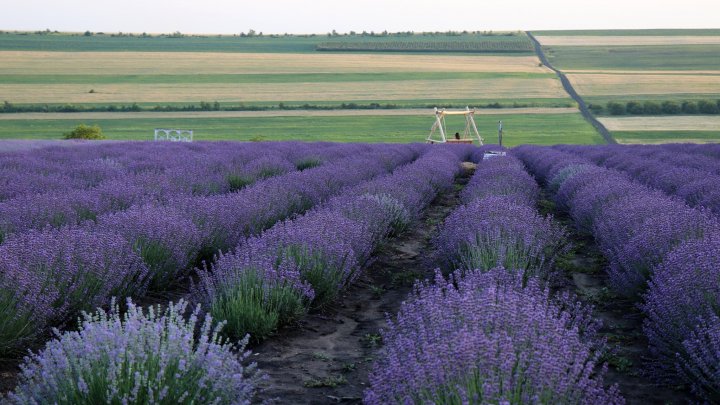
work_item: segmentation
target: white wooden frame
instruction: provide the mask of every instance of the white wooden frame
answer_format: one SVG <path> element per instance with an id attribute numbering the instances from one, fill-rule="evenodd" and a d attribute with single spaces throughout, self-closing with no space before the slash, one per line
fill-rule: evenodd
<path id="1" fill-rule="evenodd" d="M 156 128 L 154 131 L 154 137 L 155 141 L 166 141 L 189 142 L 193 142 L 193 130 L 176 129 Z"/>
<path id="2" fill-rule="evenodd" d="M 471 109 L 467 106 L 465 110 L 457 111 L 450 111 L 443 109 L 438 109 L 437 106 L 434 110 L 435 117 L 435 121 L 427 138 L 427 143 L 448 143 L 448 141 L 452 142 L 453 139 L 448 140 L 447 129 L 445 122 L 445 117 L 451 115 L 465 115 L 465 127 L 462 133 L 462 141 L 477 140 L 480 145 L 483 145 L 483 140 L 479 133 L 474 119 L 475 109 Z M 435 137 L 437 131 L 440 137 Z"/>

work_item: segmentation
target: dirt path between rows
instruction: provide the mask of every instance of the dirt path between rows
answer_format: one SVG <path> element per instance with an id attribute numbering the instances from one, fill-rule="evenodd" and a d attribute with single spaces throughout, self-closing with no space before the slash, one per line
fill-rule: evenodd
<path id="1" fill-rule="evenodd" d="M 610 350 L 603 360 L 608 363 L 609 367 L 604 381 L 606 385 L 617 384 L 628 405 L 665 404 L 686 404 L 698 401 L 688 391 L 678 387 L 664 386 L 656 383 L 644 373 L 646 360 L 650 357 L 647 340 L 642 332 L 643 315 L 637 307 L 637 304 L 612 293 L 606 271 L 608 264 L 591 235 L 578 233 L 572 220 L 567 214 L 553 209 L 549 211 L 562 223 L 567 227 L 574 249 L 564 259 L 559 261 L 558 265 L 567 275 L 558 287 L 572 291 L 584 302 L 594 306 L 594 317 L 603 321 L 603 327 L 600 332 L 607 340 Z"/>
<path id="2" fill-rule="evenodd" d="M 470 173 L 468 169 L 457 181 L 454 191 L 440 196 L 427 208 L 423 217 L 401 236 L 390 240 L 376 255 L 376 260 L 356 283 L 346 291 L 336 305 L 323 313 L 313 313 L 304 318 L 297 327 L 281 331 L 279 335 L 254 348 L 253 360 L 269 375 L 265 392 L 260 396 L 260 400 L 276 398 L 282 403 L 307 404 L 361 403 L 363 392 L 368 386 L 368 374 L 371 368 L 373 357 L 381 345 L 379 332 L 386 324 L 386 314 L 396 314 L 411 289 L 415 279 L 432 277 L 433 267 L 429 261 L 429 240 L 448 214 L 459 204 L 459 191 L 468 180 Z"/>

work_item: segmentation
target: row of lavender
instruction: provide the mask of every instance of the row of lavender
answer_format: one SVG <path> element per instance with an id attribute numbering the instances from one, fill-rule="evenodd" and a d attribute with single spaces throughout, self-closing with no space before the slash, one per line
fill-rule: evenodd
<path id="1" fill-rule="evenodd" d="M 634 179 L 645 184 L 681 198 L 694 207 L 703 207 L 711 210 L 716 214 L 720 214 L 720 162 L 718 158 L 697 153 L 684 152 L 682 145 L 666 146 L 661 148 L 656 146 L 611 146 L 595 147 L 563 145 L 556 148 L 588 159 L 599 165 L 625 172 Z"/>
<path id="2" fill-rule="evenodd" d="M 203 275 L 193 297 L 204 303 L 207 314 L 199 346 L 191 335 L 199 314 L 195 313 L 187 322 L 183 317 L 184 303 L 170 306 L 163 315 L 152 313 L 146 316 L 129 301 L 129 314 L 122 319 L 117 308 L 109 316 L 102 313 L 85 319 L 79 332 L 69 332 L 50 342 L 44 351 L 26 362 L 21 384 L 9 398 L 13 402 L 56 401 L 60 398 L 80 399 L 84 402 L 128 399 L 132 401 L 162 398 L 159 402 L 178 403 L 216 401 L 243 404 L 252 397 L 259 374 L 251 367 L 246 371 L 231 350 L 211 327 L 210 313 L 217 319 L 225 319 L 223 334 L 235 337 L 254 331 L 259 339 L 284 322 L 303 313 L 309 305 L 321 305 L 328 302 L 355 278 L 375 246 L 393 230 L 399 231 L 427 205 L 437 193 L 448 188 L 459 168 L 459 160 L 470 154 L 470 148 L 434 149 L 414 163 L 376 180 L 359 184 L 304 216 L 278 224 L 259 236 L 244 239 L 232 253 L 223 255 Z M 341 178 L 352 178 L 372 165 L 370 161 L 334 173 Z M 144 378 L 122 374 L 127 367 L 146 373 Z M 78 348 L 85 348 L 88 356 L 78 356 Z M 153 331 L 159 328 L 166 331 L 158 338 Z M 333 183 L 337 179 L 321 178 L 319 182 Z M 93 387 L 116 387 L 111 390 L 103 389 L 93 391 Z M 149 344 L 158 351 L 151 354 L 147 348 Z M 87 351 L 88 344 L 97 348 Z M 160 366 L 150 367 L 156 360 Z"/>
<path id="3" fill-rule="evenodd" d="M 309 168 L 350 156 L 379 149 L 358 145 L 333 146 L 326 144 L 271 143 L 266 146 L 225 143 L 203 143 L 190 145 L 142 143 L 112 143 L 96 146 L 59 147 L 0 155 L 0 243 L 8 235 L 28 230 L 77 224 L 87 220 L 94 220 L 100 215 L 124 210 L 133 205 L 147 203 L 166 204 L 182 196 L 210 196 L 236 191 L 258 180 L 290 172 Z"/>
<path id="4" fill-rule="evenodd" d="M 43 334 L 51 326 L 61 326 L 75 317 L 81 311 L 108 304 L 111 297 L 141 296 L 149 289 L 157 291 L 169 288 L 196 265 L 198 257 L 207 258 L 237 245 L 243 238 L 257 233 L 290 215 L 302 212 L 338 193 L 345 187 L 355 185 L 415 159 L 419 151 L 418 147 L 395 147 L 369 152 L 303 171 L 296 171 L 259 182 L 238 192 L 213 196 L 181 196 L 168 205 L 136 205 L 123 212 L 106 214 L 95 220 L 78 225 L 12 234 L 0 247 L 0 317 L 4 326 L 0 332 L 0 355 L 7 355 Z"/>
<path id="5" fill-rule="evenodd" d="M 720 268 L 720 221 L 708 211 L 687 206 L 684 201 L 634 181 L 619 171 L 599 167 L 582 158 L 550 148 L 523 146 L 514 151 L 537 177 L 547 185 L 560 208 L 567 209 L 580 229 L 591 232 L 609 262 L 610 283 L 614 290 L 629 297 L 639 299 L 645 316 L 643 330 L 647 336 L 654 359 L 649 365 L 650 371 L 663 381 L 686 382 L 699 395 L 712 402 L 720 399 Z"/>
<path id="6" fill-rule="evenodd" d="M 280 223 L 260 235 L 243 240 L 234 251 L 219 258 L 212 268 L 202 273 L 201 283 L 196 288 L 197 297 L 216 319 L 228 319 L 228 333 L 239 338 L 248 333 L 255 339 L 263 339 L 278 327 L 300 316 L 311 307 L 320 307 L 334 301 L 340 292 L 356 279 L 375 249 L 389 234 L 401 232 L 408 223 L 416 218 L 438 193 L 450 188 L 459 169 L 460 161 L 469 155 L 468 148 L 451 148 L 434 148 L 413 163 L 390 174 L 350 188 L 324 205 L 299 218 Z"/>
<path id="7" fill-rule="evenodd" d="M 433 241 L 439 265 L 451 273 L 447 279 L 438 270 L 434 284 L 427 282 L 419 283 L 396 317 L 383 332 L 384 348 L 375 363 L 364 401 L 368 404 L 406 403 L 500 403 L 515 404 L 538 403 L 588 403 L 605 404 L 624 403 L 615 387 L 603 388 L 604 367 L 597 363 L 605 345 L 596 335 L 599 325 L 591 316 L 590 308 L 580 305 L 568 295 L 553 297 L 545 285 L 551 272 L 553 259 L 566 247 L 566 232 L 549 217 L 540 216 L 535 208 L 539 194 L 538 186 L 517 159 L 511 156 L 482 162 L 461 196 L 463 205 L 449 216 Z"/>

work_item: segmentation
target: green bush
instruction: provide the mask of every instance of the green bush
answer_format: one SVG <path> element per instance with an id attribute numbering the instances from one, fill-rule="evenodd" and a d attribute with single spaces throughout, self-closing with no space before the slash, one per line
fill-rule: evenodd
<path id="1" fill-rule="evenodd" d="M 692 101 L 684 101 L 681 108 L 683 113 L 688 114 L 694 114 L 698 113 L 698 107 L 696 103 Z"/>
<path id="2" fill-rule="evenodd" d="M 659 104 L 655 102 L 651 101 L 645 101 L 643 104 L 643 108 L 644 114 L 649 115 L 657 115 L 661 113 L 661 108 Z"/>
<path id="3" fill-rule="evenodd" d="M 626 109 L 627 113 L 634 115 L 640 115 L 644 114 L 645 111 L 643 105 L 642 106 L 639 102 L 633 101 L 628 101 L 626 105 Z"/>
<path id="4" fill-rule="evenodd" d="M 620 103 L 616 102 L 608 102 L 607 105 L 607 109 L 611 115 L 621 115 L 625 114 L 626 110 L 624 105 Z"/>
<path id="5" fill-rule="evenodd" d="M 604 109 L 602 105 L 598 104 L 589 104 L 588 107 L 594 114 L 600 114 L 602 113 Z"/>
<path id="6" fill-rule="evenodd" d="M 667 114 L 679 114 L 682 110 L 681 111 L 681 106 L 677 103 L 673 101 L 664 101 L 661 105 L 661 109 L 662 113 Z"/>
<path id="7" fill-rule="evenodd" d="M 700 113 L 705 114 L 716 114 L 720 113 L 720 110 L 715 102 L 708 100 L 700 100 L 698 103 L 698 109 Z"/>
<path id="8" fill-rule="evenodd" d="M 100 127 L 96 125 L 90 126 L 84 124 L 80 124 L 73 130 L 69 132 L 63 134 L 65 139 L 75 139 L 96 140 L 105 139 L 105 138 Z"/>

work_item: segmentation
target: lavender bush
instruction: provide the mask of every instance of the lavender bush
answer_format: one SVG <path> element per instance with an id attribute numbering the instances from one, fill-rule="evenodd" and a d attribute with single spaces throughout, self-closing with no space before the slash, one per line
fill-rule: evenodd
<path id="1" fill-rule="evenodd" d="M 393 227 L 393 222 L 410 211 L 407 201 L 425 204 L 412 208 L 412 215 L 416 215 L 439 191 L 449 187 L 460 167 L 457 156 L 438 148 L 411 164 L 400 168 L 391 174 L 345 190 L 342 194 L 303 216 L 277 224 L 257 237 L 246 238 L 232 253 L 221 256 L 209 271 L 201 271 L 201 283 L 195 288 L 198 298 L 217 319 L 229 319 L 227 333 L 233 337 L 249 333 L 256 340 L 263 339 L 280 326 L 301 315 L 311 306 L 323 306 L 333 301 L 341 291 L 357 278 L 380 239 L 385 237 Z M 361 215 L 367 210 L 377 210 L 367 215 Z M 420 189 L 429 195 L 418 194 Z M 374 220 L 384 221 L 378 224 Z"/>
<path id="2" fill-rule="evenodd" d="M 0 335 L 0 351 L 8 353 L 29 339 L 36 337 L 50 325 L 60 325 L 83 310 L 107 304 L 112 296 L 127 296 L 142 293 L 146 288 L 147 269 L 128 241 L 115 233 L 97 232 L 75 228 L 63 228 L 58 230 L 34 231 L 11 237 L 0 247 L 0 283 L 2 290 L 0 297 L 3 325 Z"/>
<path id="3" fill-rule="evenodd" d="M 498 268 L 486 272 L 474 271 L 458 273 L 448 281 L 438 274 L 434 284 L 417 284 L 409 300 L 404 303 L 395 321 L 388 320 L 388 328 L 382 331 L 384 346 L 373 367 L 370 377 L 370 388 L 364 393 L 365 404 L 412 403 L 433 403 L 456 404 L 466 403 L 545 404 L 568 403 L 603 404 L 624 404 L 616 386 L 605 389 L 602 382 L 605 367 L 598 366 L 601 345 L 595 338 L 594 332 L 598 327 L 581 305 L 566 311 L 552 301 L 547 290 L 542 289 L 535 278 L 528 279 L 526 288 L 520 273 Z"/>
<path id="4" fill-rule="evenodd" d="M 655 270 L 642 306 L 643 312 L 646 316 L 643 329 L 650 343 L 650 349 L 654 356 L 652 367 L 653 373 L 662 378 L 672 378 L 679 374 L 689 384 L 695 387 L 696 391 L 709 397 L 720 395 L 720 382 L 717 365 L 720 357 L 720 348 L 717 338 L 718 317 L 720 313 L 720 260 L 720 233 L 713 233 L 703 239 L 686 242 L 675 248 Z M 716 336 L 713 342 L 713 332 Z"/>
<path id="5" fill-rule="evenodd" d="M 555 258 L 562 250 L 567 243 L 566 231 L 554 222 L 551 216 L 543 217 L 532 207 L 518 203 L 513 197 L 488 197 L 477 199 L 469 204 L 457 208 L 445 221 L 438 234 L 433 240 L 433 245 L 444 268 L 452 271 L 458 269 L 469 270 L 474 269 L 487 270 L 500 266 L 521 271 L 525 276 L 534 275 L 546 276 L 551 268 Z"/>
<path id="6" fill-rule="evenodd" d="M 243 366 L 251 352 L 243 352 L 247 338 L 236 347 L 228 344 L 218 335 L 223 323 L 213 328 L 210 316 L 198 323 L 198 309 L 185 319 L 187 302 L 170 303 L 165 310 L 158 306 L 145 311 L 128 300 L 126 312 L 122 316 L 117 305 L 113 304 L 111 313 L 85 314 L 78 332 L 58 333 L 57 338 L 47 343 L 43 350 L 26 358 L 18 387 L 8 396 L 7 401 L 13 404 L 55 403 L 61 404 L 139 403 L 154 404 L 184 404 L 209 403 L 249 404 L 256 394 L 257 384 L 263 377 L 254 364 Z"/>
<path id="7" fill-rule="evenodd" d="M 491 159 L 483 162 L 478 165 L 475 173 L 461 193 L 461 199 L 464 203 L 468 203 L 475 199 L 490 196 L 504 196 L 521 204 L 532 205 L 536 204 L 540 192 L 536 182 L 525 170 L 521 162 L 512 156 L 505 156 Z"/>
<path id="8" fill-rule="evenodd" d="M 111 230 L 124 236 L 143 259 L 149 270 L 149 280 L 151 288 L 158 290 L 172 286 L 183 273 L 192 267 L 199 253 L 201 235 L 194 223 L 182 212 L 171 207 L 140 206 L 121 212 L 101 217 L 98 221 L 97 228 Z"/>
<path id="9" fill-rule="evenodd" d="M 673 212 L 662 212 L 654 213 L 643 221 L 641 227 L 642 231 L 636 232 L 620 252 L 618 260 L 611 263 L 609 271 L 610 281 L 616 290 L 630 296 L 637 294 L 644 289 L 656 266 L 664 261 L 666 255 L 675 247 L 684 241 L 698 239 L 710 232 L 720 232 L 720 222 L 709 213 L 684 207 Z"/>

